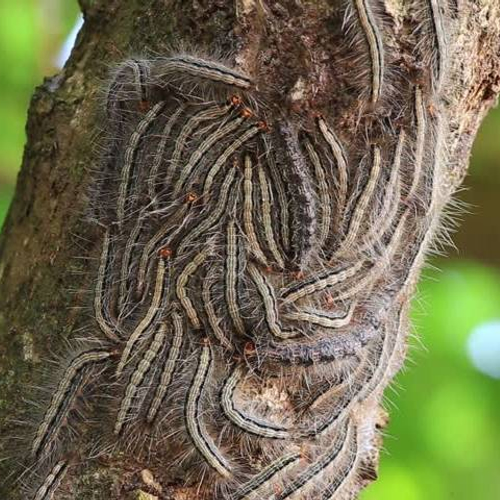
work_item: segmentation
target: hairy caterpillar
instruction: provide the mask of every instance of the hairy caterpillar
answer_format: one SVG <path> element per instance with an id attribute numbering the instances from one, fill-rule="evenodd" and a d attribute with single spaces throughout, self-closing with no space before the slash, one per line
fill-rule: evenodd
<path id="1" fill-rule="evenodd" d="M 211 268 L 205 278 L 203 284 L 202 296 L 204 309 L 206 314 L 209 326 L 211 331 L 223 347 L 229 350 L 233 350 L 233 345 L 230 338 L 229 338 L 221 325 L 221 318 L 218 317 L 212 298 L 211 287 L 214 280 L 215 269 Z"/>
<path id="2" fill-rule="evenodd" d="M 352 319 L 355 307 L 355 302 L 352 302 L 349 307 L 344 313 L 338 314 L 330 313 L 318 310 L 308 309 L 305 310 L 291 311 L 285 314 L 285 317 L 290 320 L 299 322 L 301 321 L 310 323 L 321 326 L 325 328 L 340 328 L 349 324 Z"/>
<path id="3" fill-rule="evenodd" d="M 281 292 L 281 297 L 287 302 L 294 302 L 309 295 L 319 292 L 327 288 L 332 287 L 354 276 L 360 271 L 363 266 L 364 262 L 357 262 L 353 265 L 348 267 L 343 266 L 336 269 L 327 271 L 318 275 L 288 287 Z"/>
<path id="4" fill-rule="evenodd" d="M 242 116 L 231 121 L 227 124 L 221 127 L 208 137 L 200 146 L 197 150 L 193 152 L 188 162 L 183 167 L 178 180 L 173 190 L 174 196 L 178 195 L 192 171 L 203 156 L 211 147 L 221 139 L 229 135 L 241 125 L 246 118 Z"/>
<path id="5" fill-rule="evenodd" d="M 106 318 L 104 314 L 105 309 L 103 303 L 103 292 L 104 284 L 107 274 L 108 261 L 110 257 L 110 252 L 109 250 L 111 237 L 109 231 L 106 231 L 104 238 L 100 264 L 99 266 L 94 303 L 94 308 L 96 319 L 100 329 L 107 338 L 114 342 L 118 341 L 118 336 L 115 331 L 116 329 L 116 325 L 111 326 L 112 322 L 110 318 Z"/>
<path id="6" fill-rule="evenodd" d="M 355 431 L 355 425 L 352 421 L 348 421 L 347 425 L 342 426 L 339 434 L 335 439 L 330 449 L 302 473 L 297 476 L 281 493 L 273 496 L 273 500 L 284 500 L 291 497 L 304 488 L 310 486 L 314 487 L 314 482 L 317 477 L 325 473 L 325 470 L 335 464 L 340 455 L 345 452 L 345 449 L 348 445 L 351 439 L 350 435 Z"/>
<path id="7" fill-rule="evenodd" d="M 219 82 L 227 85 L 247 89 L 252 86 L 252 79 L 217 62 L 202 59 L 188 55 L 178 55 L 159 62 L 156 73 L 158 78 L 176 72 L 182 74 L 186 73 L 190 75 L 211 81 Z"/>
<path id="8" fill-rule="evenodd" d="M 230 465 L 220 452 L 208 434 L 201 419 L 202 419 L 200 408 L 205 383 L 207 378 L 211 376 L 211 371 L 213 360 L 210 346 L 207 345 L 202 348 L 199 356 L 198 366 L 188 391 L 185 414 L 187 430 L 195 447 L 206 460 L 208 464 L 224 477 L 231 477 L 232 474 Z"/>
<path id="9" fill-rule="evenodd" d="M 47 451 L 47 448 L 57 435 L 62 425 L 62 421 L 70 410 L 72 403 L 85 379 L 86 371 L 91 367 L 97 364 L 102 363 L 112 357 L 113 353 L 109 351 L 100 349 L 85 351 L 78 355 L 69 365 L 65 370 L 56 390 L 51 399 L 50 404 L 45 413 L 44 418 L 37 430 L 32 447 L 32 453 L 35 457 Z"/>
<path id="10" fill-rule="evenodd" d="M 184 336 L 184 326 L 182 322 L 182 317 L 176 312 L 172 313 L 174 336 L 161 372 L 160 380 L 148 410 L 147 417 L 147 422 L 152 423 L 155 419 L 161 405 L 165 398 L 173 377 L 179 358 Z"/>
<path id="11" fill-rule="evenodd" d="M 244 177 L 244 206 L 243 217 L 246 236 L 248 238 L 250 247 L 257 260 L 264 265 L 267 266 L 268 264 L 267 260 L 261 248 L 254 228 L 254 224 L 253 220 L 254 216 L 253 203 L 253 177 L 252 160 L 250 156 L 245 156 Z"/>
<path id="12" fill-rule="evenodd" d="M 245 414 L 237 408 L 234 402 L 234 392 L 238 384 L 243 377 L 242 366 L 237 366 L 225 382 L 221 394 L 221 405 L 225 415 L 230 421 L 245 431 L 258 436 L 275 439 L 288 439 L 290 435 L 286 427 L 269 422 L 265 422 L 261 420 Z"/>
<path id="13" fill-rule="evenodd" d="M 227 241 L 226 245 L 227 249 L 227 256 L 225 265 L 226 269 L 226 299 L 228 306 L 228 310 L 237 332 L 243 336 L 245 333 L 245 327 L 240 312 L 240 308 L 238 304 L 237 293 L 237 280 L 241 272 L 238 268 L 238 249 L 236 229 L 234 221 L 230 221 L 227 226 Z"/>
<path id="14" fill-rule="evenodd" d="M 149 308 L 147 312 L 130 336 L 123 351 L 116 373 L 117 377 L 121 375 L 125 366 L 128 361 L 133 348 L 143 334 L 148 331 L 149 328 L 160 307 L 165 287 L 165 277 L 167 266 L 163 258 L 159 258 L 157 265 L 157 270 L 155 282 L 154 294 Z"/>
<path id="15" fill-rule="evenodd" d="M 270 190 L 269 180 L 264 170 L 260 164 L 258 167 L 258 174 L 260 189 L 262 208 L 262 222 L 264 226 L 264 232 L 267 245 L 279 269 L 284 269 L 285 266 L 283 255 L 279 248 L 274 234 L 274 230 L 272 220 L 272 209 L 270 197 L 271 189 Z"/>
<path id="16" fill-rule="evenodd" d="M 350 1 L 369 52 L 371 113 L 359 112 L 360 134 L 352 133 L 326 109 L 311 100 L 307 110 L 269 102 L 271 93 L 259 92 L 255 79 L 217 61 L 188 54 L 127 62 L 118 69 L 109 88 L 107 118 L 110 133 L 98 186 L 96 219 L 103 229 L 93 305 L 96 330 L 102 338 L 104 348 L 92 350 L 92 360 L 74 355 L 53 393 L 33 441 L 28 465 L 43 471 L 49 450 L 54 449 L 56 463 L 66 464 L 67 452 L 46 444 L 65 437 L 61 433 L 87 369 L 98 363 L 110 368 L 102 377 L 114 402 L 105 409 L 111 423 L 108 450 L 130 453 L 131 449 L 159 470 L 176 455 L 203 499 L 215 491 L 223 498 L 289 498 L 318 494 L 325 499 L 341 498 L 344 484 L 358 481 L 361 451 L 372 446 L 351 413 L 371 397 L 378 397 L 393 370 L 405 336 L 404 294 L 409 290 L 435 230 L 434 216 L 439 209 L 441 164 L 448 131 L 444 109 L 422 85 L 404 84 L 414 103 L 382 118 L 372 112 L 381 101 L 385 102 L 392 73 L 383 43 L 386 27 L 380 20 L 375 1 Z M 41 498 L 56 491 L 61 467 L 46 474 Z M 445 72 L 445 65 L 432 76 L 435 89 Z M 136 431 L 133 448 L 127 438 L 129 427 Z M 435 24 L 439 13 L 430 2 Z M 77 436 L 84 443 L 94 437 Z M 432 101 L 436 115 L 428 110 Z"/>
<path id="17" fill-rule="evenodd" d="M 51 500 L 55 492 L 66 474 L 69 465 L 67 461 L 61 460 L 55 464 L 46 477 L 42 485 L 36 490 L 33 500 Z"/>
<path id="18" fill-rule="evenodd" d="M 302 456 L 298 453 L 292 453 L 283 456 L 272 463 L 254 476 L 254 478 L 246 483 L 235 492 L 235 497 L 239 500 L 246 500 L 252 498 L 261 490 L 266 489 L 266 485 L 271 484 L 275 484 L 275 476 L 286 471 L 287 469 L 292 467 L 297 464 Z"/>
<path id="19" fill-rule="evenodd" d="M 321 221 L 319 231 L 317 244 L 320 248 L 324 245 L 329 235 L 331 226 L 331 219 L 332 205 L 330 188 L 326 180 L 326 173 L 323 169 L 320 157 L 309 140 L 306 140 L 305 145 L 314 168 L 315 176 L 318 180 L 320 206 L 322 211 Z"/>
<path id="20" fill-rule="evenodd" d="M 292 331 L 284 331 L 281 326 L 279 320 L 277 304 L 277 299 L 273 289 L 265 277 L 254 265 L 250 264 L 248 269 L 251 277 L 255 284 L 260 295 L 265 313 L 266 325 L 272 335 L 281 339 L 286 339 L 297 335 L 297 333 Z"/>
<path id="21" fill-rule="evenodd" d="M 372 5 L 372 0 L 353 0 L 354 7 L 356 11 L 360 25 L 363 31 L 365 39 L 369 49 L 371 69 L 371 94 L 370 98 L 372 104 L 376 104 L 381 97 L 384 77 L 384 50 L 381 33 L 376 21 Z"/>
<path id="22" fill-rule="evenodd" d="M 348 189 L 348 160 L 343 146 L 333 131 L 328 126 L 322 117 L 318 117 L 317 122 L 321 135 L 328 145 L 336 162 L 338 172 L 336 180 L 337 188 L 336 196 L 338 201 L 337 217 L 341 222 L 347 201 Z"/>
<path id="23" fill-rule="evenodd" d="M 197 254 L 184 268 L 180 274 L 176 284 L 176 293 L 177 297 L 192 325 L 196 329 L 201 329 L 201 324 L 197 312 L 192 303 L 186 291 L 186 286 L 190 277 L 194 274 L 207 258 L 209 252 L 209 248 L 205 248 Z"/>
<path id="24" fill-rule="evenodd" d="M 114 434 L 119 434 L 124 426 L 126 417 L 129 410 L 138 387 L 146 375 L 152 364 L 163 346 L 164 340 L 166 333 L 166 326 L 161 324 L 156 333 L 151 344 L 146 352 L 131 375 L 125 391 L 125 395 L 121 402 L 121 403 L 114 429 Z"/>

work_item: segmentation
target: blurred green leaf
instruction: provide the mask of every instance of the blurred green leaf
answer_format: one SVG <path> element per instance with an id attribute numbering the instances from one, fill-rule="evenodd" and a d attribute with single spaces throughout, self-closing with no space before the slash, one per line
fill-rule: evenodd
<path id="1" fill-rule="evenodd" d="M 444 261 L 442 271 L 428 271 L 421 285 L 420 300 L 416 300 L 413 316 L 421 340 L 410 350 L 410 357 L 413 361 L 397 378 L 396 387 L 404 387 L 403 391 L 388 390 L 386 399 L 391 402 L 391 420 L 385 441 L 386 455 L 382 455 L 380 479 L 363 494 L 362 500 L 385 500 L 413 498 L 444 500 L 467 500 L 471 499 L 494 500 L 500 497 L 500 489 L 492 493 L 500 482 L 498 475 L 500 468 L 500 381 L 486 377 L 476 370 L 467 356 L 466 348 L 468 336 L 476 325 L 500 317 L 500 272 L 477 263 Z M 433 474 L 431 484 L 427 485 L 431 473 Z"/>

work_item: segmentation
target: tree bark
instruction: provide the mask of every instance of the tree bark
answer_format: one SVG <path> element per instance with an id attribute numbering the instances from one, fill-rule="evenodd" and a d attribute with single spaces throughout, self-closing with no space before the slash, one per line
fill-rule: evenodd
<path id="1" fill-rule="evenodd" d="M 36 89 L 28 112 L 27 143 L 15 195 L 0 241 L 0 426 L 2 438 L 15 438 L 20 432 L 16 421 L 31 419 L 24 402 L 29 385 L 37 384 L 38 370 L 52 352 L 90 321 L 88 291 L 92 289 L 101 248 L 100 230 L 87 222 L 88 196 L 94 181 L 94 167 L 99 161 L 99 142 L 105 82 L 109 80 L 109 69 L 128 57 L 171 54 L 174 46 L 190 52 L 226 54 L 237 69 L 256 78 L 258 90 L 273 114 L 285 109 L 300 123 L 306 114 L 318 112 L 334 118 L 336 130 L 345 136 L 367 134 L 357 128 L 360 122 L 359 89 L 352 75 L 363 62 L 347 56 L 346 34 L 342 28 L 345 3 L 329 0 L 302 1 L 234 0 L 167 1 L 79 0 L 86 20 L 67 66 Z M 500 7 L 497 0 L 455 0 L 446 3 L 449 26 L 447 80 L 441 97 L 449 123 L 439 205 L 439 213 L 466 176 L 471 146 L 481 121 L 500 93 Z M 156 498 L 193 500 L 200 498 L 197 486 L 188 480 L 189 470 L 180 476 L 123 450 L 82 466 L 76 474 L 69 474 L 56 498 Z M 419 85 L 431 58 L 414 49 L 427 1 L 383 0 L 377 6 L 384 23 L 384 42 L 396 85 L 402 77 Z M 377 428 L 384 426 L 386 415 L 379 407 L 380 394 L 356 408 L 358 421 Z M 356 490 L 376 478 L 379 440 L 375 432 L 372 447 L 363 459 L 363 472 L 359 477 Z M 7 477 L 17 470 L 17 458 L 7 443 L 4 452 L 8 459 L 0 462 L 0 477 Z M 394 109 L 413 106 L 396 98 L 393 107 L 389 98 L 382 112 L 395 124 Z M 1 498 L 23 498 L 18 485 L 7 483 L 0 490 Z M 404 354 L 404 347 L 388 371 L 386 384 L 399 368 Z M 162 484 L 161 493 L 143 470 L 151 469 Z"/>

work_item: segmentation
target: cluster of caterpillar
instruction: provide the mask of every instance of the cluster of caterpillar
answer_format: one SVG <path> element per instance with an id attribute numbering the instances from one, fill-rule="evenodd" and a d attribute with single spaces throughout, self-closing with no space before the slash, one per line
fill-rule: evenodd
<path id="1" fill-rule="evenodd" d="M 104 448 L 132 450 L 164 465 L 189 467 L 201 498 L 254 499 L 350 499 L 362 485 L 363 463 L 371 451 L 374 429 L 367 429 L 355 411 L 359 402 L 379 397 L 396 369 L 405 341 L 408 296 L 436 228 L 446 127 L 440 94 L 445 73 L 446 28 L 436 0 L 421 1 L 428 20 L 424 42 L 436 48 L 426 83 L 407 84 L 412 100 L 397 125 L 374 127 L 363 149 L 338 133 L 325 110 L 316 110 L 306 125 L 297 125 L 284 110 L 260 116 L 258 92 L 252 78 L 213 60 L 187 55 L 124 62 L 116 71 L 107 93 L 107 145 L 94 196 L 95 218 L 102 229 L 102 244 L 93 301 L 98 343 L 82 347 L 66 364 L 34 433 L 28 462 L 41 478 L 32 496 L 34 500 L 52 499 L 66 472 L 90 455 L 96 438 Z M 354 48 L 369 62 L 367 108 L 371 121 L 388 93 L 391 58 L 385 53 L 383 24 L 372 0 L 352 0 L 347 20 L 359 39 Z M 78 406 L 81 393 L 92 388 L 105 393 L 91 409 Z M 111 417 L 90 426 L 91 410 Z M 74 450 L 69 453 L 63 444 L 71 435 Z"/>

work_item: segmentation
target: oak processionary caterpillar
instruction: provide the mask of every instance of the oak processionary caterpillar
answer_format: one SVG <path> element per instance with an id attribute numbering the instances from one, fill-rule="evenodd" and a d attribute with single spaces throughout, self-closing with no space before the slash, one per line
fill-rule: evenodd
<path id="1" fill-rule="evenodd" d="M 398 111 L 398 127 L 367 127 L 363 141 L 334 123 L 326 110 L 318 109 L 304 117 L 300 125 L 265 105 L 266 114 L 251 104 L 265 99 L 258 91 L 253 78 L 216 61 L 185 54 L 123 63 L 116 71 L 107 95 L 107 154 L 102 163 L 94 194 L 95 216 L 103 233 L 93 299 L 94 319 L 100 346 L 78 352 L 65 367 L 32 438 L 26 466 L 43 474 L 31 500 L 52 500 L 68 469 L 78 468 L 70 456 L 92 444 L 96 431 L 83 432 L 84 422 L 71 422 L 78 398 L 94 376 L 108 389 L 111 403 L 96 410 L 109 413 L 112 424 L 107 448 L 147 454 L 158 474 L 175 461 L 165 443 L 169 442 L 193 473 L 192 482 L 201 498 L 252 499 L 316 498 L 342 500 L 360 489 L 359 473 L 375 432 L 362 429 L 355 417 L 355 407 L 370 398 L 378 398 L 397 368 L 397 356 L 405 340 L 405 302 L 435 229 L 440 175 L 447 130 L 438 92 L 446 75 L 446 24 L 437 2 L 428 0 L 428 43 L 435 45 L 436 57 L 426 85 L 406 85 L 414 103 Z M 393 64 L 384 49 L 385 28 L 373 0 L 347 1 L 364 44 L 355 47 L 370 64 L 369 112 L 358 119 L 377 123 L 377 110 L 386 96 Z M 64 443 L 67 424 L 74 425 L 74 443 Z M 307 404 L 299 404 L 289 395 L 296 391 Z M 85 419 L 92 410 L 84 406 L 78 410 Z M 193 90 L 186 96 L 182 88 L 191 81 Z"/>

